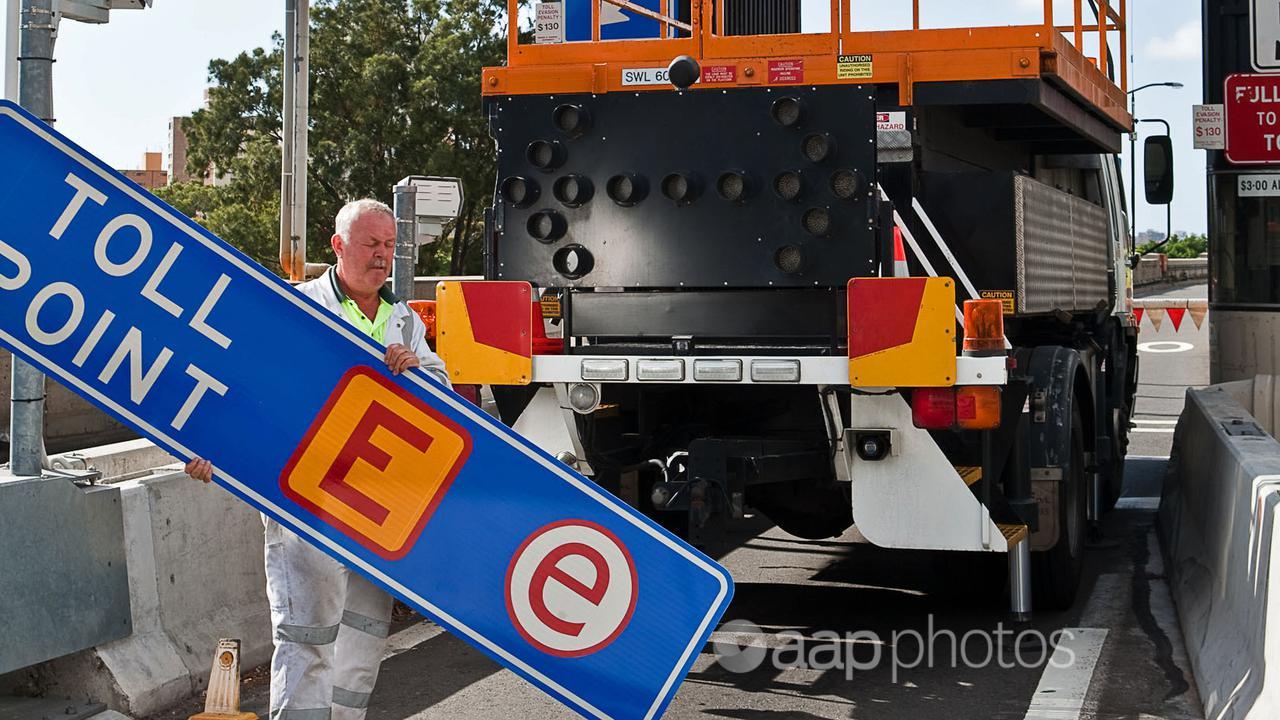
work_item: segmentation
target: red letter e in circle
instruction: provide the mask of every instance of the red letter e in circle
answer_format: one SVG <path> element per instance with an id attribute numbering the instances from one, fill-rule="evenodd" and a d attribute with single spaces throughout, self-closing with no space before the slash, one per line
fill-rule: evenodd
<path id="1" fill-rule="evenodd" d="M 545 526 L 529 536 L 513 556 L 506 578 L 506 603 L 514 626 L 529 643 L 543 652 L 562 657 L 579 657 L 596 652 L 611 643 L 627 625 L 634 611 L 638 590 L 634 563 L 626 549 L 614 535 L 599 525 L 581 520 L 568 520 Z"/>

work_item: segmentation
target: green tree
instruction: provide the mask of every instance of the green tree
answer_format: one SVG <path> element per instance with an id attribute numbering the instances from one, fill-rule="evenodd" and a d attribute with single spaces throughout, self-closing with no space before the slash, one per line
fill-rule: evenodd
<path id="1" fill-rule="evenodd" d="M 1194 258 L 1208 251 L 1208 238 L 1204 235 L 1198 234 L 1176 233 L 1170 241 L 1159 248 L 1158 252 L 1164 253 L 1171 258 Z M 1146 243 L 1138 248 L 1138 253 L 1144 253 L 1156 247 L 1158 243 Z"/>
<path id="2" fill-rule="evenodd" d="M 484 207 L 490 204 L 494 175 L 494 151 L 480 99 L 480 69 L 503 62 L 505 55 L 505 4 L 497 0 L 318 0 L 311 12 L 311 119 L 307 240 L 309 259 L 333 262 L 329 242 L 334 214 L 347 200 L 368 196 L 390 201 L 392 184 L 410 173 L 458 176 L 464 183 L 466 198 L 460 218 L 432 248 L 423 251 L 417 271 L 430 274 L 455 274 L 480 272 Z M 228 60 L 211 61 L 209 106 L 194 113 L 187 126 L 189 169 L 198 175 L 210 167 L 224 184 L 207 192 L 179 186 L 166 191 L 166 199 L 271 269 L 278 270 L 277 253 L 282 87 L 282 40 L 278 35 L 271 50 L 259 48 Z"/>

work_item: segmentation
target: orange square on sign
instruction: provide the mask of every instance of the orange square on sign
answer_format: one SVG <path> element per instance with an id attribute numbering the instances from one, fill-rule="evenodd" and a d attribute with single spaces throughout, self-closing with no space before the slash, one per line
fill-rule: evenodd
<path id="1" fill-rule="evenodd" d="M 382 557 L 394 560 L 406 555 L 470 453 L 471 437 L 460 426 L 371 368 L 360 366 L 346 372 L 280 475 L 280 484 L 285 495 Z"/>

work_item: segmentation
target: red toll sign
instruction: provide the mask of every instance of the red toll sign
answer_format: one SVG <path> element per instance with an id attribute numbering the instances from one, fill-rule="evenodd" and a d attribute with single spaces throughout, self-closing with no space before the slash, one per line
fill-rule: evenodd
<path id="1" fill-rule="evenodd" d="M 1225 154 L 1230 162 L 1240 164 L 1257 164 L 1280 163 L 1280 75 L 1237 74 L 1226 77 L 1224 97 L 1226 121 Z"/>

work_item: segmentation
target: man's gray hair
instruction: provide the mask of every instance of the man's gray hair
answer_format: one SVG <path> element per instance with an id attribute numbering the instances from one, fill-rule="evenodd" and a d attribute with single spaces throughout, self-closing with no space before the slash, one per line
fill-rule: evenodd
<path id="1" fill-rule="evenodd" d="M 370 198 L 365 198 L 352 201 L 343 206 L 337 214 L 335 221 L 335 232 L 342 238 L 344 246 L 350 243 L 351 228 L 359 218 L 368 213 L 374 212 L 384 214 L 394 220 L 394 213 L 390 207 L 384 203 Z"/>

